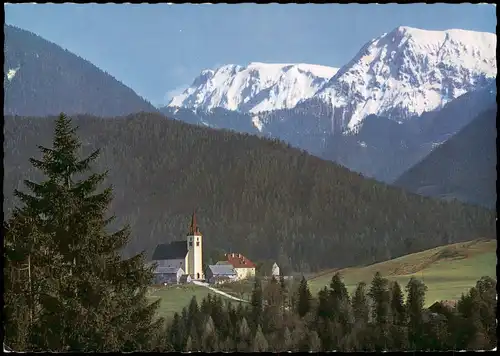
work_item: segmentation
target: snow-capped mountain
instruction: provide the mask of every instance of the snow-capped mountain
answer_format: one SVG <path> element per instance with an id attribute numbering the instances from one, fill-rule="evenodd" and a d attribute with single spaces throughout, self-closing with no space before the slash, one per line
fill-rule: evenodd
<path id="1" fill-rule="evenodd" d="M 480 88 L 486 84 L 485 79 L 495 77 L 497 72 L 496 59 L 496 34 L 461 30 L 431 31 L 407 27 L 400 27 L 367 43 L 351 61 L 343 67 L 316 93 L 315 98 L 332 106 L 334 115 L 332 119 L 348 130 L 356 130 L 365 117 L 371 114 L 389 117 L 396 117 L 400 120 L 438 109 L 448 102 L 469 91 Z"/>
<path id="2" fill-rule="evenodd" d="M 250 67 L 225 66 L 216 71 L 205 71 L 182 96 L 177 97 L 163 112 L 170 117 L 215 128 L 223 128 L 280 139 L 320 157 L 334 161 L 362 174 L 390 183 L 465 126 L 485 107 L 496 102 L 496 34 L 460 30 L 430 31 L 406 27 L 400 27 L 367 43 L 352 60 L 341 68 L 308 98 L 288 102 L 273 100 L 265 90 L 258 94 L 250 89 L 237 91 L 237 95 L 232 95 L 237 84 L 242 89 L 240 73 L 246 73 Z M 273 87 L 280 87 L 280 97 L 286 97 L 286 80 L 279 80 Z M 266 107 L 255 105 L 266 102 Z M 219 70 L 228 74 L 218 75 Z M 295 98 L 299 95 L 287 94 Z M 179 106 L 185 107 L 177 112 Z"/>
<path id="3" fill-rule="evenodd" d="M 301 100 L 309 98 L 331 78 L 339 69 L 325 66 L 306 64 L 274 64 L 254 62 L 245 67 L 231 64 L 223 66 L 214 70 L 205 70 L 194 81 L 191 86 L 182 93 L 171 100 L 168 107 L 181 107 L 195 109 L 211 110 L 217 107 L 237 111 L 254 113 L 278 109 L 292 108 Z"/>

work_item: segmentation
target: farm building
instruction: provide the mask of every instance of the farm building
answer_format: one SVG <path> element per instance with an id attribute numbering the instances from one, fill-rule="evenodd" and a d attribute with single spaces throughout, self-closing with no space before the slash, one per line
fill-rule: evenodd
<path id="1" fill-rule="evenodd" d="M 154 271 L 154 284 L 178 284 L 181 278 L 185 273 L 183 269 L 178 267 L 157 267 Z"/>
<path id="2" fill-rule="evenodd" d="M 202 234 L 197 226 L 195 213 L 193 213 L 190 226 L 187 234 L 187 238 L 180 241 L 176 241 L 166 244 L 160 244 L 155 248 L 151 262 L 158 264 L 158 268 L 182 268 L 185 274 L 189 274 L 191 278 L 196 280 L 203 279 L 202 254 L 203 256 L 202 245 Z"/>
<path id="3" fill-rule="evenodd" d="M 237 273 L 231 264 L 218 264 L 216 265 L 209 265 L 205 273 L 207 281 L 212 284 L 219 284 L 233 281 L 238 279 L 238 275 Z"/>
<path id="4" fill-rule="evenodd" d="M 237 274 L 237 279 L 239 280 L 248 278 L 255 277 L 256 265 L 251 261 L 241 254 L 231 253 L 225 255 L 227 261 L 219 261 L 216 265 L 223 265 L 226 263 L 233 267 Z"/>

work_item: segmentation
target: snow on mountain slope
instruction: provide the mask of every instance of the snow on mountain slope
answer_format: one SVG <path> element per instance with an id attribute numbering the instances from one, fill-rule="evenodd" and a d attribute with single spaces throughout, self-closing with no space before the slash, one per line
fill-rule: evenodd
<path id="1" fill-rule="evenodd" d="M 193 84 L 180 95 L 173 98 L 168 106 L 211 110 L 216 107 L 244 112 L 256 113 L 264 111 L 294 107 L 299 101 L 310 97 L 336 73 L 338 69 L 319 65 L 303 64 L 271 64 L 254 62 L 245 67 L 229 64 L 214 70 L 205 70 L 194 80 Z"/>
<path id="2" fill-rule="evenodd" d="M 481 87 L 485 84 L 485 80 L 496 76 L 496 34 L 461 30 L 430 31 L 407 27 L 399 27 L 394 30 L 375 39 L 366 44 L 350 63 L 341 68 L 317 93 L 314 97 L 333 106 L 335 114 L 331 119 L 342 121 L 342 126 L 355 131 L 365 117 L 372 114 L 403 119 L 438 109 L 448 102 L 467 92 Z"/>

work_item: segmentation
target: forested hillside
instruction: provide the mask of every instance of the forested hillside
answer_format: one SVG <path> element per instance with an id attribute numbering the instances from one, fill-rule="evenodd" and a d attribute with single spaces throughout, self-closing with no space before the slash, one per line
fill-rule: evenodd
<path id="1" fill-rule="evenodd" d="M 151 112 L 157 112 L 156 108 L 122 83 L 84 59 L 30 32 L 8 25 L 4 25 L 5 40 L 4 47 L 5 60 L 4 65 L 4 115 L 31 115 L 35 116 L 58 115 L 61 111 L 70 114 L 87 114 L 108 116 L 125 115 L 142 111 Z"/>
<path id="2" fill-rule="evenodd" d="M 199 127 L 168 119 L 160 115 L 143 113 L 119 118 L 101 118 L 81 116 L 74 119 L 86 153 L 96 148 L 103 148 L 96 170 L 109 170 L 108 184 L 113 184 L 115 197 L 112 206 L 113 213 L 117 215 L 116 224 L 130 223 L 133 242 L 123 251 L 127 256 L 144 249 L 151 253 L 156 244 L 184 237 L 192 210 L 196 209 L 207 252 L 223 249 L 243 253 L 251 259 L 277 259 L 282 266 L 292 265 L 294 269 L 303 271 L 376 262 L 444 244 L 483 237 L 492 238 L 495 233 L 494 212 L 453 202 L 439 201 L 411 194 L 362 177 L 333 163 L 325 161 L 282 143 L 242 134 Z M 40 174 L 33 171 L 29 158 L 42 156 L 36 145 L 51 146 L 54 118 L 33 118 L 7 117 L 5 125 L 5 151 L 4 210 L 13 205 L 12 194 L 14 188 L 24 189 L 22 178 L 38 179 Z"/>
<path id="3" fill-rule="evenodd" d="M 496 104 L 483 112 L 473 121 L 458 133 L 435 150 L 418 164 L 409 170 L 397 180 L 396 184 L 407 189 L 424 195 L 447 198 L 454 198 L 474 204 L 478 204 L 493 209 L 496 203 L 496 122 L 497 110 Z"/>

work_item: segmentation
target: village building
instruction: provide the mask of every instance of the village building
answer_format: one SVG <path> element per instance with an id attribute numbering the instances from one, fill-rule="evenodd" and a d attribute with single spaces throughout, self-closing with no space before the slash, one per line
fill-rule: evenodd
<path id="1" fill-rule="evenodd" d="M 199 280 L 204 278 L 203 269 L 203 262 L 202 258 L 203 254 L 202 234 L 197 226 L 195 213 L 193 213 L 186 240 L 176 241 L 166 244 L 159 244 L 155 249 L 152 258 L 152 263 L 156 263 L 157 265 L 155 272 L 157 274 L 161 274 L 161 268 L 167 268 L 182 269 L 185 274 L 189 275 L 190 279 Z"/>
<path id="2" fill-rule="evenodd" d="M 232 265 L 228 264 L 218 264 L 214 265 L 209 265 L 205 273 L 208 283 L 215 284 L 220 284 L 237 280 L 238 276 L 237 272 L 235 270 Z"/>
<path id="3" fill-rule="evenodd" d="M 240 280 L 255 277 L 256 265 L 251 261 L 244 256 L 240 254 L 230 253 L 225 255 L 227 261 L 221 261 L 217 262 L 217 265 L 223 265 L 228 264 L 233 267 L 237 274 L 237 279 Z"/>
<path id="4" fill-rule="evenodd" d="M 159 284 L 178 284 L 181 278 L 185 273 L 183 269 L 179 267 L 157 267 L 154 271 L 154 284 L 158 285 Z"/>

